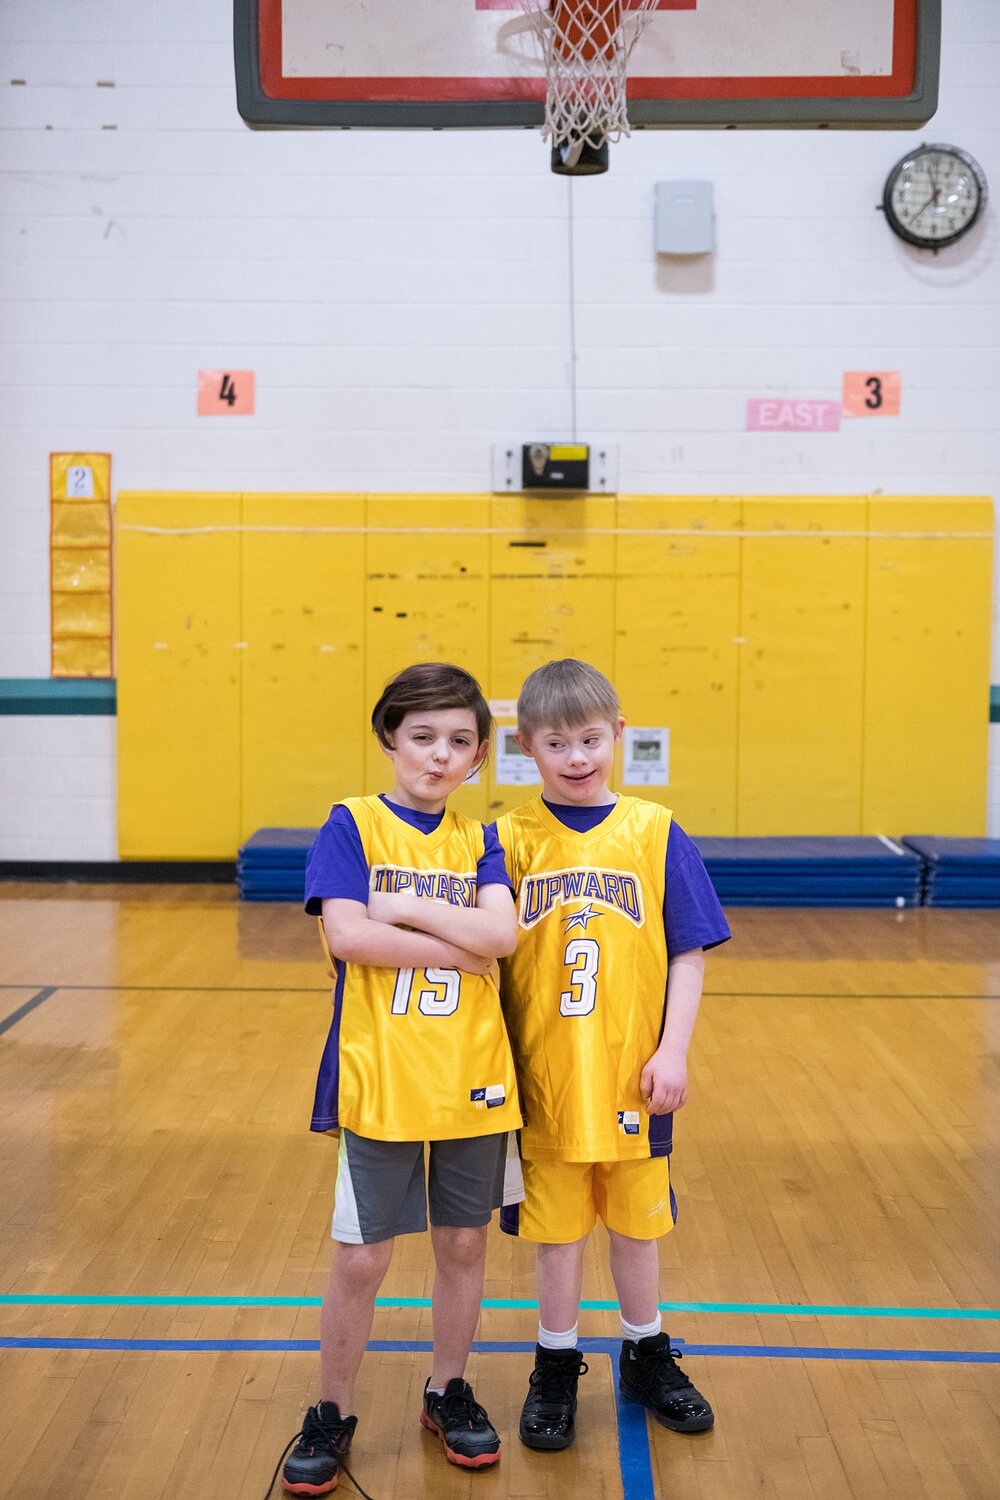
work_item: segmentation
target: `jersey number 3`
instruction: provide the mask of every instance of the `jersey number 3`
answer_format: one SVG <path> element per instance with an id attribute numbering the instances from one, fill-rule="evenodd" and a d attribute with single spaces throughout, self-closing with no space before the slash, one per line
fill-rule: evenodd
<path id="1" fill-rule="evenodd" d="M 427 968 L 421 971 L 425 979 L 434 989 L 421 989 L 418 993 L 417 1009 L 423 1016 L 449 1016 L 455 1013 L 459 1005 L 461 977 L 459 970 L 447 968 Z M 391 1015 L 406 1015 L 409 1008 L 415 971 L 411 969 L 400 969 L 397 974 L 391 1005 Z"/>
<path id="2" fill-rule="evenodd" d="M 564 965 L 571 966 L 569 977 L 570 988 L 560 994 L 560 1013 L 565 1016 L 582 1016 L 590 1014 L 595 1009 L 597 987 L 596 983 L 600 953 L 598 942 L 592 938 L 574 938 L 567 943 L 564 955 Z"/>

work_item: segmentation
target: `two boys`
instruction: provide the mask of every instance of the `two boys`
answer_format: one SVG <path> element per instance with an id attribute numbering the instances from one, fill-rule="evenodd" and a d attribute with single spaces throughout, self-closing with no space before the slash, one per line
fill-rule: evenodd
<path id="1" fill-rule="evenodd" d="M 502 1200 L 507 1133 L 519 1123 L 508 1026 L 526 1115 L 520 1144 L 523 1194 L 508 1189 L 502 1228 L 538 1243 L 539 1331 L 519 1435 L 529 1447 L 557 1450 L 572 1443 L 580 1360 L 577 1327 L 584 1245 L 598 1216 L 607 1224 L 622 1320 L 621 1390 L 677 1431 L 702 1431 L 713 1425 L 711 1409 L 678 1368 L 658 1318 L 658 1240 L 674 1223 L 669 1167 L 671 1113 L 686 1099 L 686 1056 L 700 998 L 704 950 L 730 935 L 696 850 L 664 808 L 609 791 L 612 756 L 623 725 L 614 689 L 600 673 L 578 661 L 551 662 L 528 677 L 519 700 L 519 740 L 542 774 L 543 795 L 488 829 L 446 811 L 447 797 L 488 754 L 489 713 L 476 683 L 459 669 L 430 664 L 400 673 L 377 704 L 372 725 L 397 774 L 393 791 L 383 798 L 352 799 L 334 809 L 309 858 L 306 909 L 319 909 L 338 972 L 333 1021 L 317 1092 L 316 1129 L 340 1128 L 340 1155 L 333 1234 L 338 1244 L 322 1316 L 322 1400 L 306 1414 L 300 1441 L 283 1468 L 284 1489 L 302 1495 L 333 1490 L 354 1433 L 353 1386 L 395 1235 L 424 1228 L 423 1141 L 430 1141 L 429 1198 L 435 1259 L 434 1360 L 420 1420 L 441 1438 L 452 1463 L 486 1467 L 499 1458 L 499 1437 L 463 1377 L 482 1295 L 486 1224 Z M 488 967 L 503 958 L 503 1011 Z"/>

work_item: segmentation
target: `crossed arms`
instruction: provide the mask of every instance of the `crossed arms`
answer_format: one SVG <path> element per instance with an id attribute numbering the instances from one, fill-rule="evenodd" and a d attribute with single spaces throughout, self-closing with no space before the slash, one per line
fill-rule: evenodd
<path id="1" fill-rule="evenodd" d="M 509 888 L 494 883 L 478 888 L 476 907 L 468 908 L 411 894 L 371 892 L 367 906 L 353 900 L 326 898 L 322 904 L 322 921 L 332 953 L 346 962 L 389 968 L 448 967 L 475 974 L 487 973 L 495 959 L 513 953 L 517 938 L 516 913 Z"/>

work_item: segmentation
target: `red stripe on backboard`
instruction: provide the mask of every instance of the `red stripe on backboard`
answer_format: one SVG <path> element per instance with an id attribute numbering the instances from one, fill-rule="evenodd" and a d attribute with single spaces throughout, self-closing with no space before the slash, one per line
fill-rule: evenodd
<path id="1" fill-rule="evenodd" d="M 520 11 L 524 8 L 520 0 L 474 0 L 474 6 L 477 11 Z M 650 9 L 661 11 L 666 10 L 696 10 L 698 0 L 655 0 Z M 625 9 L 636 9 L 642 0 L 625 0 Z"/>
<path id="2" fill-rule="evenodd" d="M 282 71 L 281 0 L 259 0 L 260 87 L 268 98 L 362 102 L 463 102 L 544 99 L 545 79 L 474 77 L 285 78 Z M 916 0 L 894 0 L 892 72 L 884 77 L 845 75 L 830 77 L 636 77 L 628 80 L 628 97 L 639 100 L 721 100 L 774 98 L 905 97 L 913 90 L 916 58 Z M 499 4 L 476 2 L 479 8 L 500 9 Z M 671 4 L 661 8 L 696 8 Z"/>
<path id="3" fill-rule="evenodd" d="M 260 82 L 263 93 L 272 98 L 295 97 L 283 92 L 284 84 L 282 62 L 282 31 L 281 0 L 259 0 L 258 13 L 258 43 Z"/>
<path id="4" fill-rule="evenodd" d="M 460 102 L 544 101 L 546 89 L 545 76 L 534 79 L 502 77 L 421 77 L 325 78 L 308 78 L 286 79 L 280 92 L 269 94 L 275 99 L 329 100 L 339 102 L 405 103 Z"/>

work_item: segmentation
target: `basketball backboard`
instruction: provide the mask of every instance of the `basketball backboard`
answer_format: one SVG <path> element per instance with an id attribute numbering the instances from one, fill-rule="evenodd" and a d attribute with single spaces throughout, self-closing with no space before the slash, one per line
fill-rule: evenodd
<path id="1" fill-rule="evenodd" d="M 936 109 L 941 0 L 690 0 L 657 0 L 656 12 L 636 46 L 629 65 L 629 116 L 633 128 L 801 127 L 917 129 Z M 535 33 L 516 0 L 233 0 L 238 109 L 248 124 L 350 127 L 530 127 L 542 124 L 546 79 Z"/>

